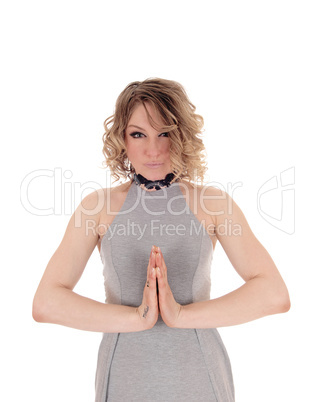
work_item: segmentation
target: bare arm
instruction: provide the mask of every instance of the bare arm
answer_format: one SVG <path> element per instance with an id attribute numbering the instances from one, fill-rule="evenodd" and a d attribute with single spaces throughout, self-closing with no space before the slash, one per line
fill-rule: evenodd
<path id="1" fill-rule="evenodd" d="M 141 331 L 152 327 L 156 320 L 154 314 L 145 317 L 138 313 L 144 309 L 142 305 L 138 308 L 127 306 L 101 303 L 78 294 L 73 291 L 85 268 L 86 264 L 98 241 L 98 235 L 95 231 L 87 230 L 87 226 L 96 228 L 99 222 L 99 215 L 96 210 L 101 196 L 101 192 L 95 192 L 85 197 L 71 218 L 61 243 L 49 262 L 36 292 L 33 303 L 33 318 L 39 322 L 54 323 L 78 329 L 99 332 L 128 332 Z M 156 296 L 153 288 L 145 288 L 143 304 L 149 305 L 153 314 Z M 148 266 L 148 278 L 155 274 L 149 269 L 150 260 Z"/>
<path id="2" fill-rule="evenodd" d="M 269 254 L 253 234 L 241 210 L 227 193 L 226 200 L 217 203 L 217 210 L 223 210 L 223 214 L 216 217 L 216 229 L 227 219 L 232 220 L 232 224 L 240 227 L 240 235 L 235 234 L 221 234 L 217 229 L 216 234 L 222 246 L 229 258 L 233 266 L 245 282 L 241 287 L 221 297 L 211 300 L 193 303 L 179 307 L 172 296 L 167 281 L 167 270 L 165 264 L 161 260 L 162 275 L 158 275 L 160 292 L 163 296 L 163 307 L 160 300 L 160 309 L 165 311 L 165 316 L 173 317 L 168 325 L 180 328 L 213 328 L 240 324 L 269 315 L 288 311 L 290 307 L 290 300 L 286 286 L 278 270 Z M 228 202 L 232 207 L 232 211 L 228 211 Z M 166 280 L 162 279 L 163 274 Z"/>
<path id="3" fill-rule="evenodd" d="M 249 280 L 239 288 L 221 297 L 211 300 L 193 303 L 182 307 L 176 327 L 181 328 L 213 328 L 236 325 L 244 323 L 269 315 L 287 312 L 290 307 L 290 303 L 284 294 L 280 294 L 285 292 L 280 287 L 279 292 L 277 295 L 276 285 L 271 289 L 270 284 L 271 278 L 263 277 L 257 277 Z"/>

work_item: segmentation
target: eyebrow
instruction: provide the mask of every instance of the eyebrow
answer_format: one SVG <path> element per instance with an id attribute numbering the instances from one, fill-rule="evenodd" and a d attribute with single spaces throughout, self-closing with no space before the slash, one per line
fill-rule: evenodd
<path id="1" fill-rule="evenodd" d="M 145 129 L 140 127 L 141 126 L 133 125 L 128 125 L 127 128 L 132 127 L 134 127 L 141 130 L 145 131 Z"/>

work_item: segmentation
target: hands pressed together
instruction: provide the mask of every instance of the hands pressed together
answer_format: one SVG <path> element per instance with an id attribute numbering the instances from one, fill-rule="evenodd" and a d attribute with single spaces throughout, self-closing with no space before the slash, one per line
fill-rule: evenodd
<path id="1" fill-rule="evenodd" d="M 149 329 L 154 326 L 160 314 L 166 325 L 170 327 L 176 327 L 182 306 L 178 303 L 175 300 L 167 279 L 167 269 L 162 252 L 159 247 L 152 246 L 147 271 L 147 280 L 144 288 L 142 304 L 136 309 L 138 315 L 143 329 Z"/>

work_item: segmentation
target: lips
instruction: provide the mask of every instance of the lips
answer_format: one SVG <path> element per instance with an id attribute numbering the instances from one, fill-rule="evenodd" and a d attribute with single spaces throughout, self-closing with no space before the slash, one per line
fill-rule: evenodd
<path id="1" fill-rule="evenodd" d="M 155 169 L 160 167 L 164 164 L 162 163 L 154 162 L 150 163 L 152 162 L 148 163 L 146 163 L 145 166 L 149 168 Z"/>

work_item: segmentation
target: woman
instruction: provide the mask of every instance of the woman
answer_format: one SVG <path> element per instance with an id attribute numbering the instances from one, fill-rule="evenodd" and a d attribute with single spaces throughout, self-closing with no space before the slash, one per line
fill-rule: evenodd
<path id="1" fill-rule="evenodd" d="M 105 120 L 104 155 L 115 179 L 128 179 L 125 183 L 113 188 L 96 191 L 84 198 L 71 218 L 62 242 L 49 262 L 34 298 L 33 314 L 35 321 L 55 323 L 85 330 L 104 332 L 99 351 L 96 381 L 96 402 L 126 400 L 149 401 L 234 401 L 234 387 L 229 358 L 216 328 L 244 323 L 267 315 L 289 311 L 290 303 L 286 287 L 272 259 L 253 234 L 241 210 L 227 193 L 210 186 L 196 185 L 194 181 L 203 180 L 205 172 L 204 147 L 199 136 L 203 125 L 202 117 L 197 115 L 182 86 L 174 81 L 159 79 L 150 79 L 129 84 L 118 98 L 114 115 Z M 245 281 L 244 285 L 230 293 L 210 301 L 210 267 L 217 239 L 219 240 L 235 269 Z M 104 266 L 106 304 L 100 303 L 76 294 L 73 290 L 81 275 L 90 256 L 97 244 Z M 227 222 L 235 229 L 227 232 L 221 229 Z"/>

